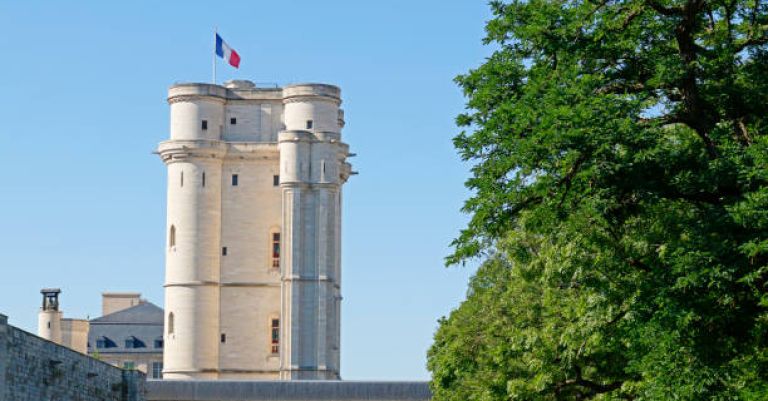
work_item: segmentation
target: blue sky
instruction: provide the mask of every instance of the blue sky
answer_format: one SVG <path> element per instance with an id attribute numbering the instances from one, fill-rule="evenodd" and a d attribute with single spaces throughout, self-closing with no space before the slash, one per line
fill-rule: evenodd
<path id="1" fill-rule="evenodd" d="M 165 209 L 165 167 L 152 150 L 168 136 L 167 87 L 175 82 L 210 82 L 214 26 L 243 59 L 239 71 L 219 63 L 218 80 L 245 79 L 266 83 L 323 82 L 341 86 L 347 124 L 342 135 L 357 157 L 351 160 L 359 173 L 345 186 L 343 228 L 342 378 L 349 379 L 427 379 L 426 354 L 438 321 L 463 299 L 472 268 L 444 268 L 443 259 L 450 251 L 449 244 L 468 219 L 459 209 L 470 193 L 462 186 L 469 173 L 452 148 L 451 139 L 458 131 L 453 121 L 466 102 L 452 78 L 482 63 L 490 50 L 482 46 L 483 24 L 491 16 L 485 1 L 379 1 L 85 2 L 0 1 L 0 72 L 3 94 L 0 99 L 0 311 L 8 315 L 11 323 L 34 332 L 41 287 L 61 287 L 65 317 L 99 316 L 101 291 L 140 291 L 151 301 L 162 306 Z"/>

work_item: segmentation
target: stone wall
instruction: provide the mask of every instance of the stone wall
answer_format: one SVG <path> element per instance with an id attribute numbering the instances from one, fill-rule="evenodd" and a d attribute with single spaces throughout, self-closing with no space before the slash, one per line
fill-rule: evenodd
<path id="1" fill-rule="evenodd" d="M 7 324 L 7 317 L 0 313 L 0 401 L 145 401 L 145 376 L 139 371 L 126 371 L 36 336 Z"/>
<path id="2" fill-rule="evenodd" d="M 213 381 L 165 381 L 147 381 L 147 401 L 154 401 L 299 401 L 430 401 L 431 395 L 427 382 L 384 382 L 362 381 L 227 381 L 223 380 Z"/>

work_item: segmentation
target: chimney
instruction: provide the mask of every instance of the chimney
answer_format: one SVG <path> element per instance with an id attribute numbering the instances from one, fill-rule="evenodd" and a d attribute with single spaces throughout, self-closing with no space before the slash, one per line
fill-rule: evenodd
<path id="1" fill-rule="evenodd" d="M 109 314 L 135 306 L 146 301 L 141 298 L 141 293 L 115 292 L 104 292 L 102 295 L 102 316 L 105 316 Z"/>

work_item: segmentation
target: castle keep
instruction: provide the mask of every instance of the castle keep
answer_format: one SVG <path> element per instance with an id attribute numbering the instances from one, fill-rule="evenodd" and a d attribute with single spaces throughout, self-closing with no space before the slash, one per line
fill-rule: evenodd
<path id="1" fill-rule="evenodd" d="M 275 88 L 261 88 L 248 81 L 231 81 L 222 86 L 210 84 L 180 84 L 170 87 L 168 99 L 171 111 L 170 139 L 159 144 L 158 153 L 167 167 L 167 244 L 166 250 L 164 378 L 169 379 L 339 379 L 341 187 L 352 173 L 347 145 L 340 140 L 344 121 L 339 87 L 322 84 L 301 84 Z"/>

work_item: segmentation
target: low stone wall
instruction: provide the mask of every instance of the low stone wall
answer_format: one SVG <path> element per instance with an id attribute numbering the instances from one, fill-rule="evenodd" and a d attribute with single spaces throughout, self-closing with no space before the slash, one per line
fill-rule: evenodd
<path id="1" fill-rule="evenodd" d="M 0 401 L 145 401 L 145 377 L 141 372 L 123 370 L 60 345 L 46 340 L 7 324 L 7 317 L 0 313 Z"/>
<path id="2" fill-rule="evenodd" d="M 173 380 L 157 381 L 149 380 L 147 384 L 147 401 L 255 401 L 270 400 L 279 401 L 283 400 L 298 401 L 428 401 L 432 397 L 427 382 L 375 382 L 341 381 L 177 381 Z"/>

